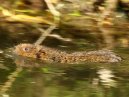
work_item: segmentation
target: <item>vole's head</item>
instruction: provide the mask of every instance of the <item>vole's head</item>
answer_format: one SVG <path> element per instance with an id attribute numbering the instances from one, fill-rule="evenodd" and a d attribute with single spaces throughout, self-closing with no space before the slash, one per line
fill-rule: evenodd
<path id="1" fill-rule="evenodd" d="M 18 55 L 29 57 L 36 58 L 36 53 L 39 51 L 40 47 L 41 46 L 36 46 L 32 44 L 20 44 L 16 46 L 15 47 L 14 53 Z"/>

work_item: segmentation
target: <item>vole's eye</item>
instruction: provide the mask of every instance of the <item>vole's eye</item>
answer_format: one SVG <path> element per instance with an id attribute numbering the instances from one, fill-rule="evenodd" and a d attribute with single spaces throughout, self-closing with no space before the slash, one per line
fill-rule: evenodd
<path id="1" fill-rule="evenodd" d="M 23 51 L 28 52 L 30 51 L 30 48 L 26 48 L 28 47 L 24 48 L 23 47 Z"/>

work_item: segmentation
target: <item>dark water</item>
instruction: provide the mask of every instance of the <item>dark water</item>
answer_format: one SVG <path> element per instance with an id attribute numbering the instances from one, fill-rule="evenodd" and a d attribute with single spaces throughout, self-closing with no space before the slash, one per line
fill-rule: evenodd
<path id="1" fill-rule="evenodd" d="M 1 33 L 0 36 L 0 89 L 1 97 L 129 97 L 129 53 L 128 48 L 122 48 L 120 47 L 113 50 L 121 56 L 122 56 L 123 60 L 122 62 L 118 63 L 97 63 L 75 64 L 70 65 L 66 64 L 47 64 L 33 59 L 29 59 L 11 55 L 11 48 L 18 43 L 27 42 L 33 43 L 35 39 L 29 38 L 33 36 L 30 36 L 22 37 L 26 35 L 16 36 L 10 37 L 9 35 L 5 33 Z M 72 50 L 77 49 L 75 50 L 93 49 L 95 45 L 90 45 L 90 47 L 85 44 L 83 40 L 76 43 L 58 42 L 60 41 L 55 40 L 55 42 L 53 41 L 47 41 L 43 44 L 50 46 L 71 51 Z"/>

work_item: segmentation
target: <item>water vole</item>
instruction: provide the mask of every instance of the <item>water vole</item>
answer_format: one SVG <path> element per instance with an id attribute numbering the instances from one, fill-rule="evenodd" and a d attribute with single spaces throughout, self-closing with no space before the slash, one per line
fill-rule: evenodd
<path id="1" fill-rule="evenodd" d="M 74 63 L 95 62 L 117 62 L 121 61 L 121 58 L 119 57 L 114 53 L 108 50 L 104 50 L 90 51 L 86 52 L 86 51 L 79 52 L 69 53 L 63 51 L 57 50 L 47 47 L 39 45 L 30 44 L 26 44 L 26 43 L 24 44 L 20 44 L 15 47 L 14 53 L 18 55 L 29 57 L 40 59 L 47 62 L 51 62 L 66 63 Z"/>

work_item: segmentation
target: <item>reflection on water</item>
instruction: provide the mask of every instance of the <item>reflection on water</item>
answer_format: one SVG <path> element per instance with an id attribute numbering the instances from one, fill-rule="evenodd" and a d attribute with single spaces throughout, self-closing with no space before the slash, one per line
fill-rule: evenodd
<path id="1" fill-rule="evenodd" d="M 17 56 L 13 56 L 11 53 L 11 49 L 8 49 L 14 45 L 9 43 L 5 46 L 7 47 L 0 47 L 0 93 L 1 93 L 0 97 L 129 97 L 129 61 L 128 48 L 124 49 L 117 49 L 116 52 L 122 56 L 123 60 L 122 62 L 118 63 L 96 63 L 76 64 L 71 64 L 73 65 L 65 64 L 49 64 L 42 62 L 41 61 L 23 57 Z M 87 50 L 91 49 L 86 47 L 86 48 L 81 44 L 81 46 L 84 49 L 89 49 Z M 3 42 L 6 43 L 4 44 L 3 45 L 7 44 L 7 42 Z M 79 45 L 75 47 L 80 47 Z"/>
<path id="2" fill-rule="evenodd" d="M 123 82 L 127 80 L 123 78 L 125 77 L 121 77 L 124 81 L 119 80 L 113 71 L 114 71 L 112 66 L 110 65 L 116 65 L 117 67 L 117 64 L 103 64 L 105 63 L 100 64 L 96 63 L 96 64 L 87 63 L 87 64 L 74 65 L 68 66 L 68 64 L 48 64 L 41 62 L 39 62 L 35 60 L 22 57 L 18 56 L 20 57 L 15 57 L 14 63 L 15 62 L 17 66 L 17 67 L 15 71 L 8 76 L 10 76 L 11 74 L 10 80 L 12 76 L 12 81 L 6 80 L 4 84 L 1 88 L 1 92 L 3 96 L 4 97 L 54 97 L 79 97 L 77 96 L 84 97 L 91 97 L 89 96 L 98 97 L 105 97 L 105 95 L 111 97 L 120 97 L 121 93 L 125 93 L 123 97 L 128 97 L 128 92 L 125 90 L 129 89 L 129 85 L 127 81 L 126 83 Z M 61 74 L 57 74 L 57 71 L 61 71 L 62 70 Z M 48 72 L 43 71 L 42 71 L 44 67 L 47 71 Z"/>
<path id="3" fill-rule="evenodd" d="M 116 81 L 111 78 L 115 77 L 115 74 L 114 76 L 112 70 L 108 69 L 101 68 L 103 69 L 99 69 L 97 73 L 99 74 L 100 82 L 102 82 L 103 85 L 108 86 L 114 86 L 115 88 L 116 84 Z"/>

